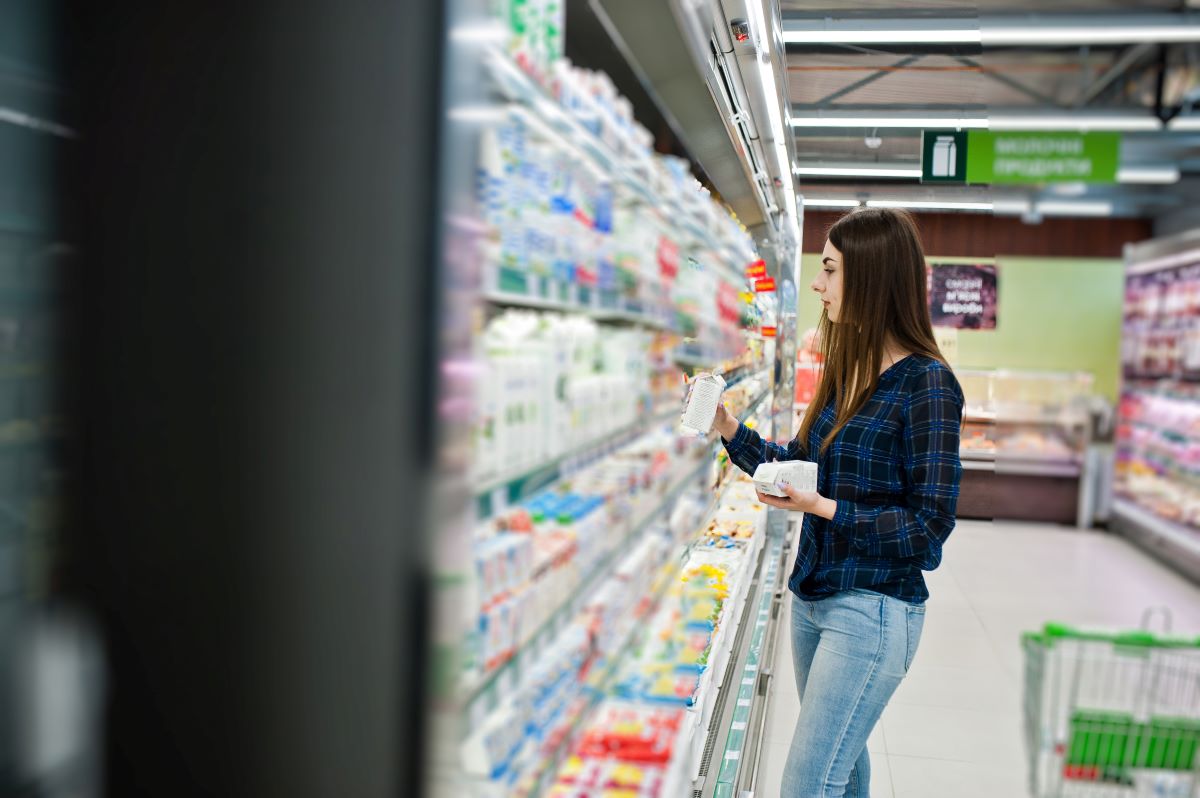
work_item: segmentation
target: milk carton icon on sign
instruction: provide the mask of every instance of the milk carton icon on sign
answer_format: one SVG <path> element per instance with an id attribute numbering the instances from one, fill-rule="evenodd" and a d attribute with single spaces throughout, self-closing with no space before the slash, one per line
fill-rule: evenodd
<path id="1" fill-rule="evenodd" d="M 942 177 L 951 178 L 956 177 L 957 157 L 957 148 L 954 136 L 938 136 L 933 147 L 933 161 L 931 173 L 933 177 Z"/>

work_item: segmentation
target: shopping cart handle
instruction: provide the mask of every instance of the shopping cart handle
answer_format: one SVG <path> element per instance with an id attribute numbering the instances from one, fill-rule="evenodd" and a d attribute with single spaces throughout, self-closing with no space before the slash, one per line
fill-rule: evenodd
<path id="1" fill-rule="evenodd" d="M 1157 606 L 1147 607 L 1142 616 L 1140 628 L 1145 631 L 1151 631 L 1150 626 L 1151 618 L 1157 613 L 1162 614 L 1163 622 L 1162 634 L 1171 634 L 1173 623 L 1173 617 L 1171 611 L 1167 606 Z"/>

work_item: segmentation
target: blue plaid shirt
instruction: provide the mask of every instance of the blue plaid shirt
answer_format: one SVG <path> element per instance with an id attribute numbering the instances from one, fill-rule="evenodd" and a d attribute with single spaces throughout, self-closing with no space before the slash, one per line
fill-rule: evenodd
<path id="1" fill-rule="evenodd" d="M 838 502 L 833 520 L 805 513 L 797 558 L 788 586 L 801 599 L 816 600 L 850 588 L 868 589 L 919 605 L 929 598 L 922 571 L 935 569 L 940 563 L 943 545 L 953 528 L 962 471 L 959 454 L 963 393 L 953 373 L 938 361 L 911 354 L 881 374 L 877 390 L 859 413 L 842 429 L 824 453 L 817 456 L 819 493 Z M 766 461 L 810 459 L 834 425 L 836 411 L 831 403 L 821 410 L 805 443 L 795 439 L 786 446 L 766 441 L 744 424 L 726 445 L 731 461 L 749 474 Z"/>

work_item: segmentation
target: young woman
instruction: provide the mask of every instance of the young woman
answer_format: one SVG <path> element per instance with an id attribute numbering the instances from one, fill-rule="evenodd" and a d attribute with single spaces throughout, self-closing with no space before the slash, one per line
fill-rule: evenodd
<path id="1" fill-rule="evenodd" d="M 818 462 L 818 492 L 792 492 L 784 499 L 758 494 L 763 503 L 804 514 L 797 558 L 789 581 L 794 669 L 802 705 L 783 778 L 782 798 L 868 797 L 871 775 L 867 739 L 912 662 L 922 630 L 927 592 L 922 572 L 938 567 L 943 545 L 954 526 L 961 471 L 959 445 L 963 397 L 957 381 L 935 344 L 927 306 L 925 259 L 913 218 L 902 210 L 868 209 L 847 214 L 830 228 L 821 271 L 812 284 L 825 308 L 819 327 L 825 370 L 798 434 L 786 447 L 763 440 L 720 407 L 715 424 L 734 463 L 750 474 L 764 461 L 802 459 Z"/>

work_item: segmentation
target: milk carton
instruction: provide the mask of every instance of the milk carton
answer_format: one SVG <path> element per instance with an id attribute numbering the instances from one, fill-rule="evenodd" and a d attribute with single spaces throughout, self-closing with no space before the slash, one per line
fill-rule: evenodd
<path id="1" fill-rule="evenodd" d="M 784 461 L 760 464 L 754 473 L 753 478 L 756 489 L 763 494 L 781 497 L 786 497 L 785 486 L 803 492 L 815 492 L 817 488 L 817 463 L 805 461 Z"/>
<path id="2" fill-rule="evenodd" d="M 718 375 L 701 375 L 693 381 L 692 389 L 680 425 L 682 433 L 703 436 L 708 434 L 713 425 L 722 394 L 726 384 L 723 378 Z"/>

